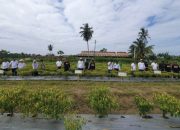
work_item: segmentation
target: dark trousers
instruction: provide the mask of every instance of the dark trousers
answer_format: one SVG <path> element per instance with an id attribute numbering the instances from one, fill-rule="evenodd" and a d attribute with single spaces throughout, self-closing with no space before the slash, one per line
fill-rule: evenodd
<path id="1" fill-rule="evenodd" d="M 17 68 L 12 68 L 12 76 L 17 76 Z"/>
<path id="2" fill-rule="evenodd" d="M 3 75 L 6 75 L 6 72 L 9 70 L 7 69 L 3 69 Z"/>

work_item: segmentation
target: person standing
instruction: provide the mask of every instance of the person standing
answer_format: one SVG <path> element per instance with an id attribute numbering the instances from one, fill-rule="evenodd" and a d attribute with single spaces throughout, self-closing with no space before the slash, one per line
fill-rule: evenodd
<path id="1" fill-rule="evenodd" d="M 12 76 L 17 76 L 17 75 L 18 61 L 14 59 L 10 62 L 10 64 L 12 71 Z"/>
<path id="2" fill-rule="evenodd" d="M 113 63 L 114 62 L 110 61 L 107 63 L 108 67 L 108 73 L 111 73 L 113 69 Z"/>
<path id="3" fill-rule="evenodd" d="M 1 69 L 3 70 L 3 75 L 6 75 L 7 70 L 8 72 L 9 66 L 9 62 L 5 60 L 4 60 L 1 65 Z"/>
<path id="4" fill-rule="evenodd" d="M 84 62 L 82 58 L 80 58 L 77 64 L 77 69 L 80 70 L 84 70 L 85 64 L 84 66 Z"/>
<path id="5" fill-rule="evenodd" d="M 120 69 L 120 64 L 118 63 L 114 63 L 113 68 L 114 70 L 119 71 Z"/>
<path id="6" fill-rule="evenodd" d="M 22 69 L 27 65 L 25 64 L 23 59 L 20 59 L 18 65 L 18 69 Z"/>
<path id="7" fill-rule="evenodd" d="M 70 69 L 70 62 L 66 59 L 65 58 L 64 67 L 64 71 L 69 71 Z"/>
<path id="8" fill-rule="evenodd" d="M 133 61 L 133 63 L 131 63 L 131 71 L 134 72 L 136 71 L 136 65 Z"/>
<path id="9" fill-rule="evenodd" d="M 46 68 L 46 67 L 42 58 L 40 61 L 40 66 L 41 70 L 45 70 Z"/>
<path id="10" fill-rule="evenodd" d="M 143 72 L 145 69 L 146 68 L 144 63 L 142 59 L 141 58 L 139 64 L 138 62 L 138 67 L 139 71 Z"/>
<path id="11" fill-rule="evenodd" d="M 95 70 L 95 63 L 94 59 L 92 59 L 89 65 L 89 70 Z"/>
<path id="12" fill-rule="evenodd" d="M 61 60 L 59 58 L 56 62 L 56 65 L 57 69 L 61 69 L 62 68 L 62 64 L 63 64 Z"/>
<path id="13" fill-rule="evenodd" d="M 180 69 L 179 65 L 176 63 L 175 62 L 172 66 L 172 71 L 175 73 L 179 73 Z"/>
<path id="14" fill-rule="evenodd" d="M 160 72 L 161 71 L 165 71 L 166 66 L 163 60 L 159 65 Z"/>
<path id="15" fill-rule="evenodd" d="M 158 64 L 156 62 L 152 62 L 151 65 L 153 71 L 157 71 L 158 69 Z"/>
<path id="16" fill-rule="evenodd" d="M 33 71 L 32 75 L 34 76 L 38 76 L 38 69 L 39 65 L 37 61 L 35 60 L 34 59 L 32 65 Z"/>

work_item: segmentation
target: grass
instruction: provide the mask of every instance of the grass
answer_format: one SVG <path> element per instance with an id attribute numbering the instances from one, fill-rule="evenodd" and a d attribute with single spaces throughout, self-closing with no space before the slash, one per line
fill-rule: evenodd
<path id="1" fill-rule="evenodd" d="M 92 111 L 87 104 L 87 99 L 89 91 L 95 87 L 103 86 L 105 87 L 109 87 L 111 91 L 118 99 L 118 101 L 121 105 L 121 106 L 120 110 L 114 111 L 111 113 L 126 114 L 137 114 L 137 110 L 135 105 L 134 102 L 134 97 L 139 94 L 151 100 L 152 97 L 154 92 L 166 92 L 169 94 L 178 98 L 180 98 L 180 82 L 172 83 L 168 82 L 150 83 L 128 83 L 108 82 L 88 82 L 62 81 L 1 81 L 0 83 L 0 87 L 13 87 L 22 86 L 31 89 L 37 89 L 38 87 L 45 88 L 54 87 L 60 89 L 64 91 L 75 100 L 76 104 L 74 108 L 74 110 L 78 112 L 78 113 L 87 114 L 93 113 Z M 152 112 L 155 113 L 160 113 L 160 110 L 156 109 Z"/>

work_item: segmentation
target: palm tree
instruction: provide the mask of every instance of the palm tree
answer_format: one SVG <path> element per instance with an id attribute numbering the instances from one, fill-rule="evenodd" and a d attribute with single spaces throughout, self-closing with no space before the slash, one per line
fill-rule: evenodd
<path id="1" fill-rule="evenodd" d="M 82 25 L 84 26 L 79 28 L 81 29 L 80 33 L 82 38 L 83 36 L 83 41 L 84 39 L 87 43 L 88 55 L 89 57 L 89 46 L 88 42 L 92 37 L 92 35 L 94 31 L 92 30 L 93 28 L 88 26 L 90 25 L 87 23 Z"/>
<path id="2" fill-rule="evenodd" d="M 51 44 L 48 45 L 48 49 L 50 53 L 51 55 L 53 50 L 53 45 Z"/>
<path id="3" fill-rule="evenodd" d="M 60 50 L 56 53 L 61 56 L 65 53 L 61 50 Z"/>
<path id="4" fill-rule="evenodd" d="M 139 37 L 137 38 L 129 48 L 129 53 L 133 56 L 135 57 L 133 58 L 139 59 L 143 59 L 148 57 L 148 56 L 153 54 L 153 45 L 148 46 L 147 43 L 148 45 L 148 38 L 150 38 L 148 32 L 149 31 L 143 28 L 141 28 L 139 33 L 138 34 Z"/>

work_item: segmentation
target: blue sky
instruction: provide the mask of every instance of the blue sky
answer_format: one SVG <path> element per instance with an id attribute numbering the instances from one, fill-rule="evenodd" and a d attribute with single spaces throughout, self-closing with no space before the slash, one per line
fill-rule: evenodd
<path id="1" fill-rule="evenodd" d="M 5 49 L 14 52 L 18 52 L 37 53 L 44 54 L 48 53 L 47 48 L 48 44 L 54 44 L 54 54 L 59 50 L 63 50 L 67 54 L 76 54 L 83 50 L 86 50 L 86 44 L 79 35 L 80 27 L 84 23 L 88 23 L 94 28 L 94 34 L 92 39 L 90 42 L 90 49 L 94 49 L 94 41 L 97 40 L 97 51 L 105 47 L 110 51 L 127 51 L 130 45 L 137 37 L 138 32 L 141 27 L 146 27 L 149 31 L 151 38 L 148 45 L 156 45 L 154 50 L 156 53 L 163 52 L 168 52 L 171 54 L 180 55 L 180 0 L 0 0 L 0 49 Z"/>

